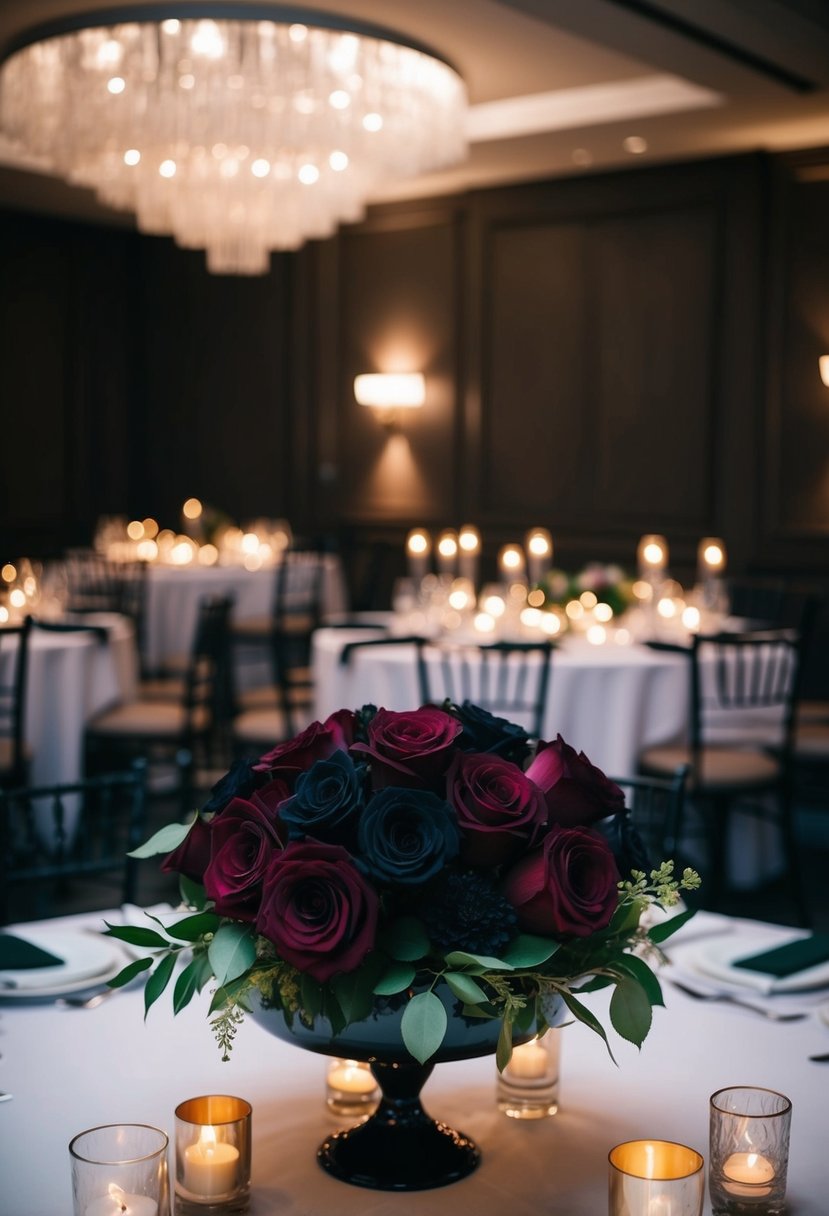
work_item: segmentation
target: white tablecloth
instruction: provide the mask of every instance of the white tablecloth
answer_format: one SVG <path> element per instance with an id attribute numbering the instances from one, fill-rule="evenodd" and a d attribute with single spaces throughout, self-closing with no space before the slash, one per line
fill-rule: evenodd
<path id="1" fill-rule="evenodd" d="M 84 620 L 107 628 L 106 641 L 89 632 L 55 632 L 34 628 L 30 636 L 25 719 L 25 735 L 32 757 L 30 768 L 31 784 L 41 785 L 72 782 L 82 778 L 84 729 L 88 720 L 103 709 L 134 694 L 137 678 L 137 661 L 133 626 L 127 617 L 103 613 L 86 616 Z M 10 662 L 10 653 L 2 653 L 2 661 Z"/>
<path id="2" fill-rule="evenodd" d="M 145 662 L 152 668 L 160 666 L 166 661 L 188 654 L 196 624 L 199 601 L 206 596 L 230 594 L 234 597 L 234 620 L 268 615 L 271 609 L 275 575 L 273 569 L 248 571 L 240 567 L 179 567 L 152 565 L 147 572 L 144 635 Z M 324 559 L 323 586 L 323 611 L 326 616 L 346 612 L 347 597 L 341 561 L 336 555 L 326 555 Z"/>
<path id="3" fill-rule="evenodd" d="M 554 739 L 557 733 L 607 773 L 618 778 L 635 774 L 638 754 L 645 747 L 671 741 L 681 736 L 688 722 L 688 665 L 683 656 L 651 650 L 644 646 L 607 644 L 595 647 L 579 636 L 565 639 L 554 653 L 543 733 L 545 739 Z M 380 635 L 369 630 L 320 629 L 314 639 L 315 716 L 322 720 L 336 709 L 370 703 L 393 710 L 412 709 L 419 704 L 414 646 L 367 647 L 352 652 L 346 666 L 338 661 L 345 643 Z"/>
<path id="4" fill-rule="evenodd" d="M 336 1124 L 324 1105 L 324 1058 L 279 1041 L 253 1022 L 242 1025 L 229 1063 L 222 1063 L 205 1017 L 209 993 L 175 1018 L 166 994 L 144 1021 L 141 989 L 122 992 L 93 1011 L 64 1010 L 50 1005 L 0 1006 L 0 1089 L 15 1094 L 12 1101 L 0 1105 L 0 1213 L 4 1216 L 55 1216 L 72 1211 L 68 1143 L 75 1133 L 108 1122 L 148 1122 L 174 1135 L 174 1107 L 187 1097 L 226 1092 L 249 1100 L 253 1107 L 252 1216 L 430 1216 L 451 1211 L 487 1216 L 596 1216 L 607 1211 L 607 1153 L 617 1143 L 640 1136 L 672 1139 L 694 1147 L 708 1160 L 708 1097 L 726 1085 L 760 1085 L 784 1092 L 794 1103 L 787 1193 L 792 1216 L 826 1216 L 829 1187 L 826 1140 L 829 1117 L 829 1065 L 808 1062 L 808 1055 L 829 1050 L 829 1028 L 814 1005 L 805 1021 L 781 1024 L 733 1007 L 697 1002 L 665 985 L 667 1009 L 656 1009 L 653 1029 L 640 1052 L 611 1033 L 616 1066 L 595 1034 L 578 1024 L 562 1032 L 560 1112 L 556 1117 L 535 1122 L 512 1121 L 496 1111 L 495 1064 L 491 1057 L 437 1066 L 422 1095 L 427 1111 L 474 1137 L 482 1151 L 481 1167 L 464 1181 L 440 1190 L 398 1195 L 355 1188 L 332 1179 L 316 1166 L 315 1149 Z M 722 931 L 730 922 L 701 914 L 684 932 Z M 601 1016 L 605 996 L 595 994 L 590 1005 Z M 85 917 L 79 922 L 101 926 L 99 918 Z"/>

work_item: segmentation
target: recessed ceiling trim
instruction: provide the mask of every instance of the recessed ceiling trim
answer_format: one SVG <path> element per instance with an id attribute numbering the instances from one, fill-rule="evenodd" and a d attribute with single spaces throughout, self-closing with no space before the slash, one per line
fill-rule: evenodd
<path id="1" fill-rule="evenodd" d="M 469 141 L 479 143 L 553 131 L 586 127 L 636 118 L 721 106 L 725 100 L 721 94 L 670 75 L 665 74 L 524 96 L 478 104 L 468 109 L 466 134 Z"/>

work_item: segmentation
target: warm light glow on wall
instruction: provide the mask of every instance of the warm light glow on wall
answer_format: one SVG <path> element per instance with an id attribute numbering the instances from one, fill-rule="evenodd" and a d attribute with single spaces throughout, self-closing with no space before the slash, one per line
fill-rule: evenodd
<path id="1" fill-rule="evenodd" d="M 820 373 L 823 384 L 829 387 L 829 354 L 819 356 L 819 365 Z"/>
<path id="2" fill-rule="evenodd" d="M 360 404 L 379 409 L 415 408 L 423 406 L 425 399 L 425 382 L 422 373 L 380 373 L 376 374 L 361 374 L 356 377 L 354 383 L 355 398 Z"/>

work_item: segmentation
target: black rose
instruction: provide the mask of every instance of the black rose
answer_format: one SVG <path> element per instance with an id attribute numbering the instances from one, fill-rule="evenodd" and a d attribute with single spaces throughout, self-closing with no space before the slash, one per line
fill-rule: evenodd
<path id="1" fill-rule="evenodd" d="M 344 751 L 337 749 L 329 759 L 317 761 L 297 778 L 294 795 L 279 805 L 279 818 L 287 826 L 290 839 L 309 837 L 332 843 L 345 843 L 351 835 L 356 817 L 363 807 L 363 782 L 364 766 L 356 766 Z"/>
<path id="2" fill-rule="evenodd" d="M 369 803 L 361 819 L 358 838 L 359 856 L 358 861 L 377 882 L 404 886 L 424 883 L 433 877 L 459 853 L 460 835 L 455 811 L 445 800 L 428 791 L 390 786 L 375 795 Z"/>

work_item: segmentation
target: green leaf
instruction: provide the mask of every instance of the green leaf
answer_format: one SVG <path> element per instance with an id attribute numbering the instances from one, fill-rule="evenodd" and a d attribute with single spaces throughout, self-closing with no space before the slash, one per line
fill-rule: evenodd
<path id="1" fill-rule="evenodd" d="M 302 1008 L 312 1020 L 317 1018 L 323 1009 L 323 997 L 321 985 L 305 972 L 300 978 L 300 1000 Z"/>
<path id="2" fill-rule="evenodd" d="M 170 945 L 169 941 L 153 930 L 147 927 L 137 926 L 114 926 L 106 922 L 107 928 L 101 935 L 109 936 L 134 946 L 153 948 L 166 948 Z"/>
<path id="3" fill-rule="evenodd" d="M 127 854 L 131 858 L 144 859 L 160 854 L 164 854 L 174 851 L 186 838 L 196 820 L 196 815 L 190 822 L 185 824 L 171 824 L 163 827 L 153 835 L 150 839 Z"/>
<path id="4" fill-rule="evenodd" d="M 339 1035 L 348 1023 L 347 1019 L 334 992 L 330 989 L 323 989 L 324 998 L 323 1015 L 330 1022 L 332 1029 L 332 1034 L 335 1036 Z"/>
<path id="5" fill-rule="evenodd" d="M 487 994 L 469 975 L 459 972 L 446 972 L 443 977 L 450 989 L 456 997 L 467 1004 L 476 1005 L 488 1000 Z"/>
<path id="6" fill-rule="evenodd" d="M 393 962 L 385 971 L 374 987 L 373 992 L 378 995 L 394 995 L 407 989 L 412 983 L 416 974 L 416 968 L 409 963 Z"/>
<path id="7" fill-rule="evenodd" d="M 646 934 L 653 943 L 658 944 L 666 940 L 691 919 L 696 914 L 696 909 L 691 908 L 680 913 L 668 920 L 653 926 Z"/>
<path id="8" fill-rule="evenodd" d="M 140 973 L 151 968 L 153 959 L 148 957 L 133 961 L 126 966 L 115 976 L 108 981 L 108 987 L 113 988 L 120 988 L 131 982 Z"/>
<path id="9" fill-rule="evenodd" d="M 535 967 L 547 961 L 558 951 L 560 944 L 550 939 L 535 935 L 521 934 L 511 943 L 504 954 L 504 960 L 514 968 L 521 969 Z"/>
<path id="10" fill-rule="evenodd" d="M 652 1020 L 652 1012 L 651 1003 L 641 985 L 635 979 L 620 979 L 611 998 L 609 1010 L 612 1024 L 620 1036 L 640 1047 L 649 1032 Z"/>
<path id="11" fill-rule="evenodd" d="M 219 986 L 224 985 L 240 976 L 249 969 L 256 959 L 256 951 L 253 926 L 236 923 L 222 924 L 216 933 L 208 948 L 208 955 L 213 972 Z"/>
<path id="12" fill-rule="evenodd" d="M 496 1064 L 499 1072 L 503 1072 L 511 1057 L 512 1053 L 512 1024 L 510 1020 L 505 1017 L 502 1022 L 496 1049 Z"/>
<path id="13" fill-rule="evenodd" d="M 401 961 L 417 961 L 429 953 L 430 945 L 429 937 L 424 925 L 418 918 L 411 916 L 404 916 L 390 923 L 379 936 L 378 944 L 394 959 Z"/>
<path id="14" fill-rule="evenodd" d="M 383 965 L 381 957 L 375 954 L 368 956 L 356 970 L 337 976 L 332 982 L 332 987 L 348 1024 L 360 1021 L 370 1014 L 374 1003 L 374 988 Z"/>
<path id="15" fill-rule="evenodd" d="M 538 1017 L 535 1000 L 528 1000 L 526 1004 L 523 1008 L 515 1010 L 513 1017 L 513 1034 L 517 1033 L 526 1034 L 531 1028 Z"/>
<path id="16" fill-rule="evenodd" d="M 657 978 L 647 963 L 637 956 L 633 955 L 624 955 L 615 965 L 636 980 L 642 987 L 651 1005 L 665 1006 L 661 987 Z"/>
<path id="17" fill-rule="evenodd" d="M 614 1063 L 616 1062 L 609 1044 L 605 1030 L 595 1016 L 570 992 L 565 990 L 561 994 L 568 1008 L 573 1015 L 597 1034 L 605 1042 L 609 1054 Z"/>
<path id="18" fill-rule="evenodd" d="M 213 996 L 209 1009 L 209 1013 L 214 1013 L 233 1003 L 237 1003 L 245 1009 L 250 1009 L 249 1004 L 245 998 L 245 991 L 248 983 L 245 978 L 238 978 L 217 988 Z"/>
<path id="19" fill-rule="evenodd" d="M 447 1013 L 440 999 L 432 992 L 425 992 L 416 995 L 408 1002 L 401 1020 L 401 1032 L 404 1044 L 411 1055 L 422 1064 L 438 1050 L 445 1035 L 447 1024 Z"/>
<path id="20" fill-rule="evenodd" d="M 176 962 L 177 954 L 171 953 L 162 958 L 155 970 L 148 978 L 144 992 L 145 1019 L 151 1007 L 163 993 L 169 982 Z"/>
<path id="21" fill-rule="evenodd" d="M 174 1015 L 178 1013 L 189 1004 L 193 997 L 199 989 L 198 985 L 203 955 L 193 959 L 181 972 L 176 981 L 173 994 L 173 1005 Z"/>
<path id="22" fill-rule="evenodd" d="M 182 904 L 202 911 L 208 902 L 203 885 L 189 878 L 185 875 L 179 874 L 179 887 Z"/>
<path id="23" fill-rule="evenodd" d="M 635 897 L 632 901 L 622 900 L 617 906 L 606 931 L 608 935 L 614 935 L 631 932 L 638 926 L 642 913 L 647 905 L 647 900 Z"/>
<path id="24" fill-rule="evenodd" d="M 574 990 L 580 993 L 592 993 L 608 987 L 615 982 L 614 976 L 602 974 L 593 977 L 588 981 Z"/>
<path id="25" fill-rule="evenodd" d="M 461 968 L 473 974 L 482 974 L 488 971 L 511 971 L 515 969 L 511 964 L 502 960 L 492 957 L 474 954 L 462 951 L 452 951 L 445 956 L 446 963 L 453 968 Z"/>
<path id="26" fill-rule="evenodd" d="M 462 1011 L 463 1017 L 478 1018 L 492 1020 L 496 1020 L 500 1015 L 492 1011 L 491 1008 L 487 1009 L 477 1005 L 464 1005 Z"/>
<path id="27" fill-rule="evenodd" d="M 203 911 L 184 918 L 180 921 L 167 927 L 167 933 L 172 938 L 189 942 L 193 942 L 208 934 L 214 934 L 221 924 L 221 919 L 216 913 Z"/>

